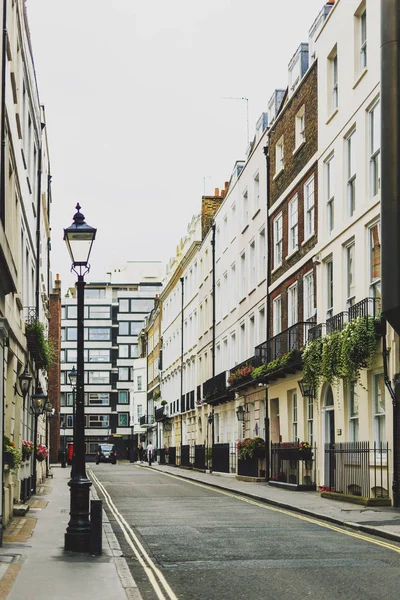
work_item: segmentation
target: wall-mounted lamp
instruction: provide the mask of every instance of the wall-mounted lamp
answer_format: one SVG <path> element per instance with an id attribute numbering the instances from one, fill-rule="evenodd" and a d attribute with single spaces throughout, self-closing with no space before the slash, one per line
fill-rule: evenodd
<path id="1" fill-rule="evenodd" d="M 236 412 L 237 418 L 239 422 L 244 422 L 245 420 L 245 411 L 243 405 L 239 406 Z"/>
<path id="2" fill-rule="evenodd" d="M 313 385 L 308 383 L 303 380 L 299 380 L 301 381 L 298 381 L 298 385 L 303 398 L 314 398 L 315 394 L 315 390 Z"/>
<path id="3" fill-rule="evenodd" d="M 17 388 L 17 382 L 15 382 L 14 387 L 14 394 L 17 394 L 25 400 L 26 397 L 29 392 L 30 387 L 33 379 L 28 370 L 26 365 L 23 373 L 18 377 L 21 394 Z"/>

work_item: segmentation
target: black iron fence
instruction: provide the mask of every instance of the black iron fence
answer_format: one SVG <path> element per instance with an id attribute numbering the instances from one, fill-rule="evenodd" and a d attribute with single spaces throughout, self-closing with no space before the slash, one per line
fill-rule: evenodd
<path id="1" fill-rule="evenodd" d="M 361 496 L 366 498 L 389 497 L 389 448 L 387 443 L 371 444 L 367 441 L 361 442 L 347 442 L 325 445 L 325 470 L 324 485 L 325 491 L 333 491 L 347 495 Z"/>
<path id="2" fill-rule="evenodd" d="M 301 446 L 298 442 L 284 442 L 280 443 L 271 443 L 271 481 L 294 485 L 300 488 L 315 488 L 316 482 L 316 446 L 305 448 Z"/>

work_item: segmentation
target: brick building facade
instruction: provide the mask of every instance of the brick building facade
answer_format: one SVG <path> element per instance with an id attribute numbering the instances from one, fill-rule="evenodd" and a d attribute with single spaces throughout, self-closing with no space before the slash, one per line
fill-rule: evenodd
<path id="1" fill-rule="evenodd" d="M 316 304 L 315 289 L 315 270 L 313 262 L 313 252 L 318 236 L 318 168 L 317 164 L 318 122 L 317 64 L 315 60 L 290 98 L 285 97 L 280 111 L 269 132 L 269 160 L 270 170 L 268 204 L 270 270 L 269 271 L 269 308 L 271 317 L 268 327 L 268 337 L 272 337 L 299 321 L 306 321 L 312 318 Z M 298 285 L 294 295 L 296 306 L 292 306 L 292 319 L 288 313 L 290 309 L 289 290 Z M 280 307 L 275 304 L 280 296 Z M 280 317 L 275 313 L 280 309 Z"/>
<path id="2" fill-rule="evenodd" d="M 53 359 L 50 366 L 49 371 L 48 396 L 51 402 L 54 412 L 53 418 L 50 418 L 50 463 L 54 463 L 58 462 L 58 454 L 60 446 L 60 363 L 61 341 L 61 282 L 57 274 L 52 293 L 49 296 L 49 309 L 50 313 L 49 326 L 49 338 L 53 351 Z"/>

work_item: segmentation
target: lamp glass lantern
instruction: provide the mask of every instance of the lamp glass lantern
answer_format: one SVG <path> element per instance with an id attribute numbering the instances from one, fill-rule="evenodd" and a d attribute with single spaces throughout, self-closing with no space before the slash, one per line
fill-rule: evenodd
<path id="1" fill-rule="evenodd" d="M 23 399 L 24 397 L 24 400 L 29 392 L 32 381 L 32 376 L 29 372 L 27 366 L 25 366 L 25 368 L 22 374 L 18 377 L 20 388 L 22 395 Z"/>
<path id="2" fill-rule="evenodd" d="M 313 385 L 304 381 L 305 380 L 300 380 L 299 382 L 298 380 L 298 385 L 303 398 L 313 398 L 315 394 L 315 391 Z"/>
<path id="3" fill-rule="evenodd" d="M 245 411 L 243 405 L 239 406 L 236 412 L 237 418 L 239 422 L 244 422 L 245 418 Z"/>
<path id="4" fill-rule="evenodd" d="M 78 202 L 76 206 L 76 212 L 73 218 L 74 221 L 70 227 L 64 229 L 64 241 L 65 241 L 74 267 L 88 267 L 88 263 L 94 239 L 95 240 L 97 229 L 90 226 L 85 222 L 85 217 L 80 211 L 81 207 Z"/>
<path id="5" fill-rule="evenodd" d="M 37 416 L 41 415 L 46 409 L 47 402 L 48 398 L 43 392 L 42 388 L 38 385 L 37 391 L 32 396 L 32 407 L 33 413 Z"/>
<path id="6" fill-rule="evenodd" d="M 77 382 L 77 376 L 78 374 L 76 369 L 74 365 L 72 369 L 68 374 L 68 375 L 71 387 L 76 388 Z"/>

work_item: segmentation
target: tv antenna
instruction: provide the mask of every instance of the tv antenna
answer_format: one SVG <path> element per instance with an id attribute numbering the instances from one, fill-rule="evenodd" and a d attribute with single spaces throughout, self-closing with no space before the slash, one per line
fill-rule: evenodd
<path id="1" fill-rule="evenodd" d="M 249 101 L 247 97 L 222 97 L 222 99 L 235 100 L 245 101 L 246 103 L 246 113 L 247 131 L 247 143 L 249 143 Z"/>

